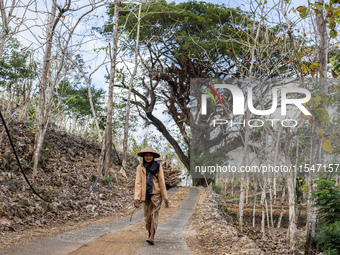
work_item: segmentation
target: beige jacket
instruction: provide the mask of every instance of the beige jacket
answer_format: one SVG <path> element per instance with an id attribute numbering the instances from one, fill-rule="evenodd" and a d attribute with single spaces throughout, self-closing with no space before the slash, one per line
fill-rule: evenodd
<path id="1" fill-rule="evenodd" d="M 134 199 L 136 200 L 145 201 L 146 191 L 146 169 L 141 163 L 137 168 L 135 184 L 135 192 Z M 167 192 L 164 177 L 164 173 L 161 165 L 160 164 L 159 172 L 156 174 L 157 178 L 153 175 L 153 190 L 151 194 L 161 194 L 162 200 L 168 199 L 167 194 Z"/>

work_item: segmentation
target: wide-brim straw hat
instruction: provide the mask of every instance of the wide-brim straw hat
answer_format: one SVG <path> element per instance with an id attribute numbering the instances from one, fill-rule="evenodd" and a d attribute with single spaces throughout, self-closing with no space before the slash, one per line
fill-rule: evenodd
<path id="1" fill-rule="evenodd" d="M 147 153 L 152 153 L 154 156 L 154 158 L 159 158 L 160 156 L 160 154 L 155 151 L 151 146 L 149 146 L 143 149 L 139 152 L 137 154 L 138 156 L 143 157 L 145 157 L 143 156 Z"/>

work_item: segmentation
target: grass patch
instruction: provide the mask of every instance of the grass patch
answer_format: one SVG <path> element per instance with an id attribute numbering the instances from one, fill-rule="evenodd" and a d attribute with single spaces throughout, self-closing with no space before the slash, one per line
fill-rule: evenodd
<path id="1" fill-rule="evenodd" d="M 107 185 L 112 182 L 112 178 L 110 177 L 106 178 L 101 179 L 101 181 L 103 185 Z"/>

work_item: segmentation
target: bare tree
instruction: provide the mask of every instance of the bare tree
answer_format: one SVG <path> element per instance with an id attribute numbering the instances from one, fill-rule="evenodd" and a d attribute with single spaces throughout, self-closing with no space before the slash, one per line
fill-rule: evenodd
<path id="1" fill-rule="evenodd" d="M 317 92 L 320 94 L 328 95 L 327 69 L 328 60 L 329 44 L 329 37 L 327 29 L 328 17 L 328 11 L 324 10 L 315 13 L 315 19 L 317 27 L 315 32 L 318 37 L 318 41 L 316 42 L 318 46 L 318 60 L 320 67 L 320 74 L 318 83 Z M 314 201 L 310 200 L 311 196 L 311 192 L 313 192 L 315 186 L 313 180 L 314 171 L 310 171 L 308 179 L 308 189 L 307 216 L 307 233 L 305 255 L 313 255 L 316 249 L 315 238 L 315 230 L 316 226 L 317 210 L 314 205 Z M 311 153 L 311 158 L 310 165 L 315 166 L 318 164 L 322 164 L 321 153 L 322 155 L 322 139 L 318 136 L 317 132 L 314 132 L 312 140 Z M 322 129 L 322 122 L 316 118 L 315 129 Z M 323 6 L 325 2 L 322 0 L 316 0 L 315 2 Z"/>
<path id="2" fill-rule="evenodd" d="M 0 35 L 0 58 L 2 57 L 3 53 L 4 46 L 8 40 L 12 38 L 16 34 L 20 32 L 21 27 L 26 20 L 26 14 L 28 9 L 36 0 L 30 0 L 25 2 L 20 0 L 16 0 L 8 1 L 0 0 L 0 11 L 1 15 L 2 27 Z M 19 17 L 15 13 L 19 8 L 21 12 Z"/>
<path id="3" fill-rule="evenodd" d="M 243 232 L 243 226 L 244 206 L 245 186 L 245 174 L 246 173 L 242 172 L 241 177 L 241 182 L 239 202 L 239 209 L 238 213 L 239 227 L 240 231 Z M 244 167 L 248 165 L 249 143 L 250 133 L 250 129 L 248 125 L 245 127 L 244 142 L 244 151 L 242 163 Z M 246 115 L 246 119 L 248 119 L 250 114 L 249 109 L 247 109 Z"/>
<path id="4" fill-rule="evenodd" d="M 110 69 L 109 86 L 107 106 L 107 111 L 106 122 L 105 133 L 102 145 L 100 160 L 99 162 L 104 163 L 104 158 L 112 142 L 112 131 L 113 99 L 113 95 L 115 79 L 117 59 L 118 39 L 118 26 L 119 12 L 119 8 L 120 0 L 114 0 L 114 11 L 112 41 L 112 49 L 110 49 L 110 59 L 111 65 Z M 104 173 L 106 177 L 112 164 L 112 157 L 110 152 L 106 161 Z"/>
<path id="5" fill-rule="evenodd" d="M 143 1 L 140 1 L 137 19 L 137 27 L 136 40 L 134 58 L 134 67 L 132 73 L 131 73 L 127 98 L 126 113 L 125 128 L 124 132 L 123 151 L 122 169 L 121 170 L 121 171 L 125 177 L 126 175 L 125 171 L 124 169 L 126 165 L 127 157 L 128 143 L 129 125 L 130 117 L 131 93 L 133 85 L 134 79 L 137 73 L 138 63 L 139 43 L 139 38 L 141 18 L 142 2 Z"/>
<path id="6" fill-rule="evenodd" d="M 63 70 L 65 66 L 65 58 L 68 47 L 75 30 L 81 19 L 96 8 L 96 3 L 92 3 L 86 6 L 82 6 L 81 8 L 71 9 L 71 0 L 66 0 L 63 6 L 59 6 L 54 0 L 52 3 L 51 10 L 48 14 L 48 19 L 46 31 L 46 37 L 44 53 L 41 74 L 39 81 L 39 95 L 38 110 L 36 120 L 36 127 L 35 142 L 33 160 L 33 181 L 37 173 L 37 171 L 40 153 L 52 111 L 52 106 L 55 110 L 61 105 L 61 98 L 55 106 L 54 103 L 53 96 Z M 61 35 L 57 40 L 59 44 L 58 48 L 60 49 L 60 57 L 59 61 L 55 63 L 56 65 L 55 69 L 51 71 L 52 50 L 55 37 L 57 33 L 57 28 L 59 23 L 63 23 L 66 28 L 64 33 L 60 30 Z M 86 11 L 75 23 L 74 27 L 67 27 L 63 19 L 65 19 L 65 14 L 70 11 L 74 12 L 83 8 L 90 6 L 90 11 Z"/>
<path id="7" fill-rule="evenodd" d="M 261 209 L 262 215 L 261 226 L 262 238 L 265 238 L 265 215 L 266 209 L 265 211 L 266 199 L 266 190 L 267 180 L 264 174 L 263 175 L 263 185 L 259 182 L 261 190 L 262 188 L 261 197 Z"/>
<path id="8" fill-rule="evenodd" d="M 50 66 L 52 47 L 52 43 L 54 32 L 59 21 L 64 12 L 59 12 L 58 17 L 56 14 L 57 9 L 57 5 L 55 1 L 53 1 L 50 14 L 49 14 L 46 42 L 44 53 L 42 70 L 40 79 L 39 92 L 39 101 L 37 117 L 36 122 L 37 125 L 35 137 L 35 142 L 33 160 L 33 183 L 37 172 L 38 164 L 39 160 L 40 152 L 47 127 L 48 121 L 48 117 L 47 104 L 50 104 L 50 101 L 46 100 L 46 94 L 48 83 L 48 75 L 50 70 Z M 70 1 L 66 6 L 67 11 L 70 5 Z"/>
<path id="9" fill-rule="evenodd" d="M 252 225 L 255 229 L 256 224 L 255 226 L 256 220 L 256 209 L 257 195 L 257 191 L 258 181 L 256 177 L 254 177 L 254 193 L 253 197 L 254 195 L 253 208 L 253 218 Z"/>
<path id="10" fill-rule="evenodd" d="M 98 122 L 97 116 L 93 103 L 91 91 L 91 76 L 103 65 L 99 65 L 94 71 L 92 71 L 88 76 L 85 72 L 72 58 L 72 57 L 67 54 L 66 56 L 79 71 L 82 74 L 86 81 L 88 89 L 88 93 L 91 109 L 94 120 L 96 126 L 99 142 L 102 142 L 102 138 Z"/>
<path id="11" fill-rule="evenodd" d="M 28 9 L 31 5 L 35 3 L 35 0 L 30 0 L 26 2 L 20 0 L 16 0 L 8 1 L 0 0 L 0 14 L 1 18 L 0 35 L 0 59 L 3 58 L 4 48 L 7 42 L 13 38 L 16 35 L 23 31 L 21 28 L 25 21 L 27 21 L 27 13 Z M 28 106 L 30 99 L 30 93 L 32 86 L 32 78 L 27 83 L 24 84 L 22 93 L 23 97 L 22 102 L 15 101 L 17 106 L 14 113 L 12 115 L 12 91 L 13 90 L 9 89 L 9 97 L 7 111 L 9 115 L 8 121 L 10 122 L 18 111 L 25 112 L 24 108 Z M 21 52 L 25 51 L 29 47 L 21 49 Z M 11 88 L 12 86 L 10 83 L 9 85 Z"/>
<path id="12" fill-rule="evenodd" d="M 284 178 L 283 179 L 284 181 L 282 185 L 282 189 L 281 204 L 281 210 L 277 225 L 277 228 L 280 228 L 281 227 L 281 223 L 284 210 L 284 204 L 285 196 L 286 186 L 286 182 Z"/>
<path id="13" fill-rule="evenodd" d="M 297 226 L 296 218 L 295 201 L 295 193 L 294 178 L 294 174 L 292 170 L 288 175 L 287 182 L 288 190 L 289 212 L 289 232 L 290 250 L 290 254 L 298 254 L 298 247 Z M 285 161 L 287 165 L 291 165 L 290 148 L 290 143 L 295 134 L 290 134 L 289 130 L 287 129 L 287 133 L 285 143 Z"/>

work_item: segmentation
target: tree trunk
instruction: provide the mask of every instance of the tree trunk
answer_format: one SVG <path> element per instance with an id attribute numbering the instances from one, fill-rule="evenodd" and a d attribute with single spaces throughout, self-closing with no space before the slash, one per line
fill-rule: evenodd
<path id="1" fill-rule="evenodd" d="M 128 93 L 126 109 L 126 118 L 124 134 L 123 147 L 123 156 L 122 167 L 120 171 L 126 176 L 125 170 L 127 158 L 128 142 L 129 121 L 130 119 L 130 106 L 131 90 L 133 85 L 133 81 L 136 75 L 138 66 L 138 61 L 139 41 L 140 25 L 141 19 L 141 15 L 142 1 L 140 1 L 138 15 L 136 40 L 135 51 L 134 62 L 134 66 L 133 73 L 131 74 Z"/>
<path id="2" fill-rule="evenodd" d="M 173 137 L 169 132 L 166 127 L 161 120 L 160 120 L 152 114 L 152 111 L 148 111 L 147 110 L 146 115 L 148 118 L 156 128 L 160 131 L 173 147 L 176 153 L 181 161 L 188 170 L 190 170 L 190 160 L 184 153 L 179 145 Z"/>
<path id="3" fill-rule="evenodd" d="M 261 207 L 262 215 L 261 226 L 262 238 L 265 238 L 265 207 L 266 191 L 266 181 L 264 177 L 263 188 L 262 186 L 261 201 Z"/>
<path id="4" fill-rule="evenodd" d="M 10 18 L 14 9 L 15 4 L 15 0 L 12 0 L 12 2 L 10 10 L 7 16 L 6 11 L 6 7 L 3 0 L 0 0 L 0 6 L 2 31 L 0 35 L 0 58 L 2 57 L 3 53 L 4 46 L 6 42 L 6 38 L 9 33 L 10 30 L 9 25 Z"/>
<path id="5" fill-rule="evenodd" d="M 319 36 L 319 58 L 320 70 L 322 74 L 319 79 L 318 93 L 328 94 L 327 69 L 328 60 L 329 42 L 329 38 L 327 30 L 327 14 L 324 10 L 319 13 L 314 15 L 316 15 L 317 32 Z M 314 254 L 316 250 L 315 239 L 315 233 L 317 213 L 316 208 L 312 205 L 314 205 L 314 201 L 310 201 L 308 204 L 307 213 L 308 217 L 307 222 L 307 231 L 305 255 L 310 255 Z M 311 165 L 321 164 L 321 152 L 322 140 L 318 136 L 316 131 L 312 138 L 313 140 L 314 148 L 311 160 Z M 310 190 L 312 190 L 314 185 L 312 177 L 313 173 L 312 174 L 310 170 L 310 175 L 308 179 L 308 185 Z M 322 129 L 322 124 L 320 121 L 316 121 L 316 126 Z M 323 0 L 316 0 L 315 2 L 320 3 L 321 5 L 325 4 Z"/>
<path id="6" fill-rule="evenodd" d="M 270 228 L 270 224 L 269 213 L 267 199 L 265 199 L 266 212 L 267 220 L 267 227 Z"/>
<path id="7" fill-rule="evenodd" d="M 257 180 L 258 179 L 254 178 L 254 195 L 253 210 L 253 226 L 255 229 L 256 219 L 256 208 L 257 192 Z"/>
<path id="8" fill-rule="evenodd" d="M 286 189 L 285 184 L 286 184 L 284 181 L 282 188 L 283 186 L 282 190 L 281 205 L 281 210 L 279 218 L 277 225 L 277 228 L 280 228 L 282 218 L 284 210 L 284 206 L 285 192 Z"/>
<path id="9" fill-rule="evenodd" d="M 73 120 L 73 126 L 72 130 L 74 134 L 76 134 L 76 130 L 77 118 L 78 113 L 76 112 L 74 117 Z"/>
<path id="10" fill-rule="evenodd" d="M 243 222 L 244 204 L 245 187 L 244 178 L 244 174 L 243 172 L 241 176 L 240 187 L 239 205 L 238 218 L 239 222 L 239 226 L 240 232 L 243 232 Z"/>
<path id="11" fill-rule="evenodd" d="M 274 160 L 274 164 L 272 165 L 276 166 L 277 165 L 279 149 L 280 142 L 280 138 L 282 130 L 282 126 L 280 126 L 278 132 L 276 142 L 275 149 Z M 272 203 L 276 204 L 277 193 L 276 182 L 277 178 L 276 177 L 276 173 L 274 170 L 273 177 L 273 185 L 274 199 L 273 197 L 274 202 Z"/>
<path id="12" fill-rule="evenodd" d="M 112 134 L 113 102 L 114 80 L 115 78 L 117 53 L 118 41 L 118 28 L 119 8 L 120 0 L 114 0 L 114 12 L 113 29 L 112 46 L 111 63 L 109 83 L 109 87 L 107 107 L 107 116 L 106 124 L 105 133 L 103 141 L 101 154 L 100 161 L 101 163 L 98 168 L 98 171 L 100 171 L 101 165 L 104 161 L 106 154 L 112 141 Z M 112 165 L 112 153 L 109 153 L 105 165 L 104 176 L 108 176 L 109 170 Z"/>
<path id="13" fill-rule="evenodd" d="M 245 186 L 245 174 L 243 171 L 241 174 L 240 197 L 239 198 L 239 209 L 238 213 L 239 225 L 240 232 L 243 232 L 243 220 L 244 206 Z M 248 125 L 247 124 L 245 128 L 244 141 L 244 151 L 242 163 L 244 167 L 248 165 L 248 151 L 249 137 L 250 129 Z M 245 117 L 245 119 L 248 119 L 250 114 L 249 109 L 247 109 Z"/>
<path id="14" fill-rule="evenodd" d="M 249 194 L 249 177 L 247 172 L 246 174 L 246 193 L 245 191 L 246 195 L 245 193 L 246 201 L 245 203 L 248 204 Z"/>
<path id="15" fill-rule="evenodd" d="M 288 173 L 287 183 L 288 189 L 289 212 L 289 230 L 290 250 L 290 254 L 298 254 L 298 253 L 297 230 L 295 204 L 295 194 L 294 179 L 294 175 L 293 171 L 292 171 Z M 291 165 L 291 161 L 289 151 L 290 153 L 290 139 L 287 139 L 285 143 L 285 157 L 286 165 L 289 166 Z"/>
<path id="16" fill-rule="evenodd" d="M 271 227 L 274 228 L 273 213 L 273 201 L 272 188 L 273 187 L 269 186 L 269 197 L 270 201 L 269 199 L 270 207 L 270 215 Z M 268 175 L 268 179 L 270 178 Z"/>
<path id="17" fill-rule="evenodd" d="M 56 2 L 53 1 L 50 15 L 49 17 L 47 33 L 45 52 L 44 53 L 42 71 L 40 80 L 39 91 L 39 100 L 37 116 L 36 122 L 36 126 L 35 141 L 33 159 L 33 184 L 37 174 L 38 162 L 39 162 L 40 152 L 42 145 L 47 126 L 48 120 L 48 114 L 45 110 L 46 104 L 46 94 L 50 64 L 52 46 L 52 42 L 55 26 L 56 6 Z"/>
<path id="18" fill-rule="evenodd" d="M 310 200 L 312 196 L 313 191 L 314 187 L 314 183 L 313 179 L 314 173 L 313 171 L 309 171 L 307 181 L 308 188 L 307 195 L 307 217 L 306 226 L 307 230 L 305 255 L 311 255 L 315 253 L 316 247 L 315 240 L 314 242 L 315 236 L 316 221 L 317 215 L 317 210 L 314 205 L 314 201 Z M 320 152 L 321 148 L 316 146 L 321 146 L 318 141 L 320 141 L 317 134 L 315 134 L 314 129 L 315 124 L 312 127 L 312 139 L 311 144 L 310 161 L 310 165 L 318 163 L 317 156 L 322 153 Z"/>
<path id="19" fill-rule="evenodd" d="M 235 173 L 232 174 L 231 187 L 231 196 L 233 199 L 234 195 L 234 175 Z"/>

